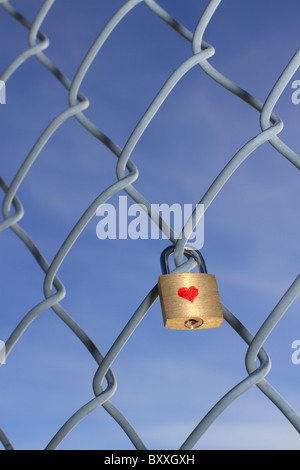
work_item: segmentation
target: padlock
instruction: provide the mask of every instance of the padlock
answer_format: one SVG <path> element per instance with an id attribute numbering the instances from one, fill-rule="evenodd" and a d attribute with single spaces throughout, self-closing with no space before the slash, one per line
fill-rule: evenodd
<path id="1" fill-rule="evenodd" d="M 215 276 L 207 273 L 205 262 L 201 254 L 198 250 L 191 250 L 185 249 L 184 253 L 188 257 L 193 257 L 197 262 L 199 268 L 199 272 L 181 273 L 170 274 L 168 259 L 170 253 L 174 251 L 174 244 L 164 250 L 161 256 L 161 266 L 163 274 L 159 276 L 158 287 L 163 318 L 165 328 L 172 329 L 178 329 L 189 330 L 212 328 L 221 326 L 223 321 L 223 313 L 217 284 Z"/>

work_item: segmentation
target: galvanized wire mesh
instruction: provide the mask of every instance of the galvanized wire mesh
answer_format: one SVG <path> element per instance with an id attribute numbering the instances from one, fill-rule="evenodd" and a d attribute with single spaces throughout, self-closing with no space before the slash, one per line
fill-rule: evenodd
<path id="1" fill-rule="evenodd" d="M 258 112 L 261 132 L 250 139 L 232 158 L 218 175 L 200 201 L 207 210 L 223 187 L 238 168 L 257 148 L 266 143 L 271 145 L 296 169 L 300 169 L 300 157 L 278 137 L 284 125 L 281 119 L 274 111 L 275 105 L 300 65 L 300 48 L 293 56 L 272 88 L 265 102 L 261 102 L 256 98 L 223 75 L 210 64 L 209 60 L 215 53 L 214 47 L 203 40 L 205 31 L 222 0 L 210 0 L 193 33 L 178 22 L 154 0 L 129 0 L 117 11 L 101 32 L 85 56 L 73 80 L 68 79 L 45 54 L 50 41 L 40 29 L 55 0 L 45 0 L 32 23 L 18 12 L 8 1 L 2 0 L 0 5 L 7 13 L 29 31 L 29 47 L 14 60 L 3 72 L 0 79 L 6 83 L 14 73 L 34 55 L 43 67 L 52 74 L 68 92 L 69 106 L 49 123 L 45 130 L 35 143 L 10 184 L 1 176 L 0 185 L 5 196 L 2 208 L 3 218 L 0 224 L 1 230 L 10 228 L 32 254 L 45 275 L 44 282 L 44 300 L 36 305 L 24 316 L 6 341 L 6 353 L 8 357 L 27 328 L 47 309 L 51 308 L 85 346 L 98 365 L 93 382 L 94 398 L 77 410 L 61 427 L 45 449 L 56 449 L 73 428 L 90 413 L 101 406 L 115 419 L 137 449 L 146 449 L 144 442 L 126 418 L 110 400 L 116 392 L 116 382 L 111 366 L 158 297 L 157 285 L 153 286 L 104 357 L 86 333 L 60 304 L 66 293 L 64 285 L 58 277 L 58 272 L 69 252 L 95 214 L 98 207 L 123 190 L 135 201 L 146 206 L 148 213 L 166 234 L 169 226 L 159 215 L 150 211 L 150 203 L 133 185 L 138 177 L 138 169 L 131 159 L 131 155 L 146 129 L 172 90 L 191 68 L 198 66 L 213 80 Z M 83 112 L 89 107 L 89 99 L 79 90 L 87 72 L 106 41 L 113 34 L 116 27 L 137 5 L 142 3 L 149 8 L 149 14 L 154 14 L 192 45 L 193 54 L 184 61 L 167 80 L 139 121 L 122 149 L 99 129 Z M 61 125 L 74 116 L 84 129 L 93 135 L 117 157 L 116 171 L 117 179 L 98 196 L 82 215 L 58 250 L 52 262 L 48 262 L 34 242 L 22 227 L 21 222 L 24 215 L 22 203 L 18 198 L 17 193 L 25 178 L 48 141 Z M 222 305 L 225 319 L 235 332 L 244 340 L 248 347 L 245 359 L 248 375 L 238 383 L 213 406 L 181 445 L 182 450 L 192 449 L 210 426 L 237 398 L 256 385 L 278 408 L 295 429 L 300 433 L 300 418 L 292 407 L 266 379 L 271 367 L 270 359 L 263 346 L 276 325 L 300 292 L 300 276 L 298 276 L 269 315 L 254 336 L 226 306 Z M 187 272 L 195 267 L 193 258 L 184 260 L 184 249 L 194 226 L 189 233 L 185 232 L 178 240 L 170 227 L 170 241 L 175 244 L 174 257 L 176 268 L 173 272 Z M 0 439 L 5 449 L 13 449 L 13 445 L 4 430 L 0 429 Z M 105 389 L 103 383 L 105 379 L 107 384 Z"/>

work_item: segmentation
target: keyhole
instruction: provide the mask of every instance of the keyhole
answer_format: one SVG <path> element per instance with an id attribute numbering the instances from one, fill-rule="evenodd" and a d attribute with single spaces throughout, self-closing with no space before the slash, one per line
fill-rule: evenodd
<path id="1" fill-rule="evenodd" d="M 192 319 L 186 320 L 184 324 L 186 328 L 190 329 L 194 329 L 198 328 L 203 325 L 203 320 L 201 319 L 194 319 L 190 318 Z"/>

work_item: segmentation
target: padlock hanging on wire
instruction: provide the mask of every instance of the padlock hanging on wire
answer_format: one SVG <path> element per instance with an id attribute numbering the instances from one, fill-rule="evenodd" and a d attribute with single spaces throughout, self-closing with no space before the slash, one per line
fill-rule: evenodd
<path id="1" fill-rule="evenodd" d="M 169 329 L 200 329 L 213 328 L 221 326 L 223 321 L 223 313 L 217 284 L 215 276 L 207 273 L 206 265 L 201 253 L 197 250 L 191 250 L 185 249 L 184 254 L 189 257 L 193 257 L 197 261 L 199 272 L 181 273 L 170 274 L 168 259 L 170 254 L 174 251 L 175 246 L 173 245 L 163 251 L 161 257 L 161 264 L 162 274 L 159 278 L 158 286 L 161 306 L 163 316 L 164 326 Z"/>

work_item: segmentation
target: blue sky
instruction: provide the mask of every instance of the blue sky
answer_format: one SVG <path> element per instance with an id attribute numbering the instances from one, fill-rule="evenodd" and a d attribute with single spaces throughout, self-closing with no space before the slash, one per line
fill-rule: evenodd
<path id="1" fill-rule="evenodd" d="M 205 214 L 205 240 L 202 252 L 210 272 L 216 275 L 222 301 L 254 335 L 299 272 L 299 182 L 297 169 L 266 142 L 246 160 L 221 191 Z M 150 449 L 176 449 L 217 400 L 247 375 L 244 364 L 247 346 L 225 322 L 220 329 L 192 332 L 170 331 L 163 328 L 160 306 L 157 300 L 113 364 L 119 388 L 111 400 L 130 421 Z M 246 142 L 260 132 L 258 113 L 210 79 L 199 67 L 194 67 L 174 88 L 133 151 L 132 158 L 139 170 L 139 178 L 133 185 L 152 203 L 196 204 L 225 165 Z M 96 369 L 96 363 L 81 344 L 53 312 L 48 310 L 39 316 L 24 334 L 1 369 L 0 382 L 0 424 L 18 449 L 43 449 L 67 419 L 81 406 L 93 397 L 92 382 Z M 124 18 L 98 54 L 80 88 L 91 102 L 84 114 L 122 148 L 137 123 L 161 87 L 175 69 L 192 55 L 191 45 L 141 4 Z M 160 274 L 159 254 L 168 244 L 167 240 L 99 240 L 96 235 L 97 217 L 93 217 L 57 273 L 68 293 L 61 303 L 105 354 Z M 26 211 L 20 223 L 50 262 L 81 215 L 98 194 L 115 181 L 116 157 L 71 117 L 58 129 L 44 148 L 17 193 Z M 300 5 L 295 1 L 258 1 L 222 0 L 203 38 L 215 47 L 216 53 L 209 61 L 220 71 L 263 102 L 273 85 L 299 46 L 298 23 Z M 33 56 L 17 70 L 7 83 L 7 104 L 1 106 L 1 175 L 9 184 L 37 139 L 51 120 L 68 106 L 68 92 Z M 300 449 L 299 435 L 268 399 L 256 388 L 239 397 L 211 427 L 198 443 L 195 449 Z M 41 28 L 51 42 L 46 54 L 66 76 L 72 79 L 89 48 L 108 20 L 124 2 L 116 0 L 62 0 L 54 3 Z M 0 339 L 6 340 L 23 316 L 43 298 L 43 273 L 30 253 L 10 230 L 1 233 L 1 310 Z M 293 304 L 264 345 L 272 361 L 272 368 L 267 378 L 299 412 L 300 365 L 291 363 L 292 342 L 299 339 L 299 298 Z M 83 420 L 61 444 L 60 449 L 133 449 L 132 443 L 101 407 Z M 1 71 L 27 47 L 28 31 L 0 8 Z M 286 124 L 280 137 L 299 154 L 300 107 L 291 102 L 291 82 L 274 109 Z M 193 32 L 207 3 L 194 0 L 162 0 L 158 3 Z M 32 22 L 42 4 L 41 0 L 15 0 L 12 5 Z M 116 195 L 110 202 L 117 205 Z"/>

